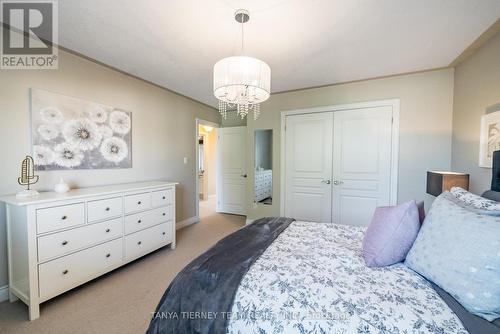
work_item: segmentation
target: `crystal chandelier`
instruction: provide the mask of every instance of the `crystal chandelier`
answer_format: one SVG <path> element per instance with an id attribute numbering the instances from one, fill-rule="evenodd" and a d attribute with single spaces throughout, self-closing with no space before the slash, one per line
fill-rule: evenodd
<path id="1" fill-rule="evenodd" d="M 271 71 L 269 66 L 264 62 L 256 58 L 244 56 L 234 56 L 221 59 L 214 66 L 214 95 L 219 101 L 219 110 L 223 117 L 226 118 L 228 109 L 236 109 L 237 113 L 242 119 L 247 116 L 250 111 L 253 111 L 254 120 L 258 118 L 260 113 L 260 103 L 268 99 L 270 95 L 270 87 Z M 248 22 L 249 18 L 249 13 L 245 10 L 241 9 L 235 12 L 235 20 L 241 24 L 242 34 L 242 40 L 241 49 L 243 54 L 244 37 L 243 30 L 244 23 Z"/>

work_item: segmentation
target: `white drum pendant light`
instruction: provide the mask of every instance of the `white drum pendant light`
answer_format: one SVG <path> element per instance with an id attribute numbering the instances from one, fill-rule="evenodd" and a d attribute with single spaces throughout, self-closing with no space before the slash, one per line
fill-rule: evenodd
<path id="1" fill-rule="evenodd" d="M 249 112 L 253 111 L 254 119 L 258 118 L 260 111 L 260 103 L 268 99 L 270 95 L 270 87 L 271 71 L 269 66 L 264 62 L 255 58 L 243 56 L 234 56 L 221 59 L 214 66 L 214 95 L 219 101 L 219 110 L 223 117 L 227 118 L 227 109 L 236 108 L 238 115 L 242 118 L 246 117 Z M 235 20 L 241 24 L 242 32 L 242 54 L 243 52 L 243 26 L 249 19 L 248 11 L 240 9 L 235 14 Z"/>

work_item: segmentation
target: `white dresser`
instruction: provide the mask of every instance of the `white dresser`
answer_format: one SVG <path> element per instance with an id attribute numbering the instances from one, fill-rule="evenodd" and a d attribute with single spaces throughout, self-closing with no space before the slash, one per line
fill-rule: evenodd
<path id="1" fill-rule="evenodd" d="M 272 170 L 255 170 L 254 187 L 254 201 L 259 202 L 267 198 L 272 197 L 272 187 L 273 183 L 272 176 Z"/>
<path id="2" fill-rule="evenodd" d="M 20 299 L 29 306 L 29 319 L 33 320 L 39 317 L 39 304 L 60 294 L 168 244 L 175 248 L 175 183 L 167 182 L 144 182 L 77 189 L 64 194 L 45 192 L 32 199 L 18 199 L 14 196 L 1 197 L 0 201 L 6 202 L 9 274 L 9 295 L 11 302 Z"/>

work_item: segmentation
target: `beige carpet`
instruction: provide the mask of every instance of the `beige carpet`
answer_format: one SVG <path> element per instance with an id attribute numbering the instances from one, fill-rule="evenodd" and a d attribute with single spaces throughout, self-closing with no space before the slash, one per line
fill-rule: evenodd
<path id="1" fill-rule="evenodd" d="M 75 289 L 46 302 L 41 305 L 41 318 L 31 322 L 27 320 L 27 307 L 20 301 L 13 303 L 6 302 L 0 303 L 0 333 L 143 333 L 148 326 L 151 315 L 168 285 L 178 272 L 189 262 L 223 237 L 245 225 L 245 218 L 240 216 L 215 214 L 213 210 L 212 203 L 203 203 L 200 207 L 201 222 L 177 231 L 177 248 L 173 251 L 166 247 Z"/>

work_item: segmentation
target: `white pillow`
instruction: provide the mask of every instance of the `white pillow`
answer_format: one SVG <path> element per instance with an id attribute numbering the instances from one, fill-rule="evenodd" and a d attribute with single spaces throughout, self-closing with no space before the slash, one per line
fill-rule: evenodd
<path id="1" fill-rule="evenodd" d="M 481 210 L 492 211 L 500 211 L 500 202 L 493 201 L 482 197 L 472 193 L 460 187 L 451 187 L 450 193 L 456 197 L 456 198 L 473 207 Z"/>
<path id="2" fill-rule="evenodd" d="M 499 250 L 500 218 L 492 215 L 482 215 L 468 209 L 452 194 L 444 191 L 434 202 L 405 261 L 407 266 L 439 286 L 451 295 L 468 311 L 489 321 L 500 318 L 500 254 Z"/>

